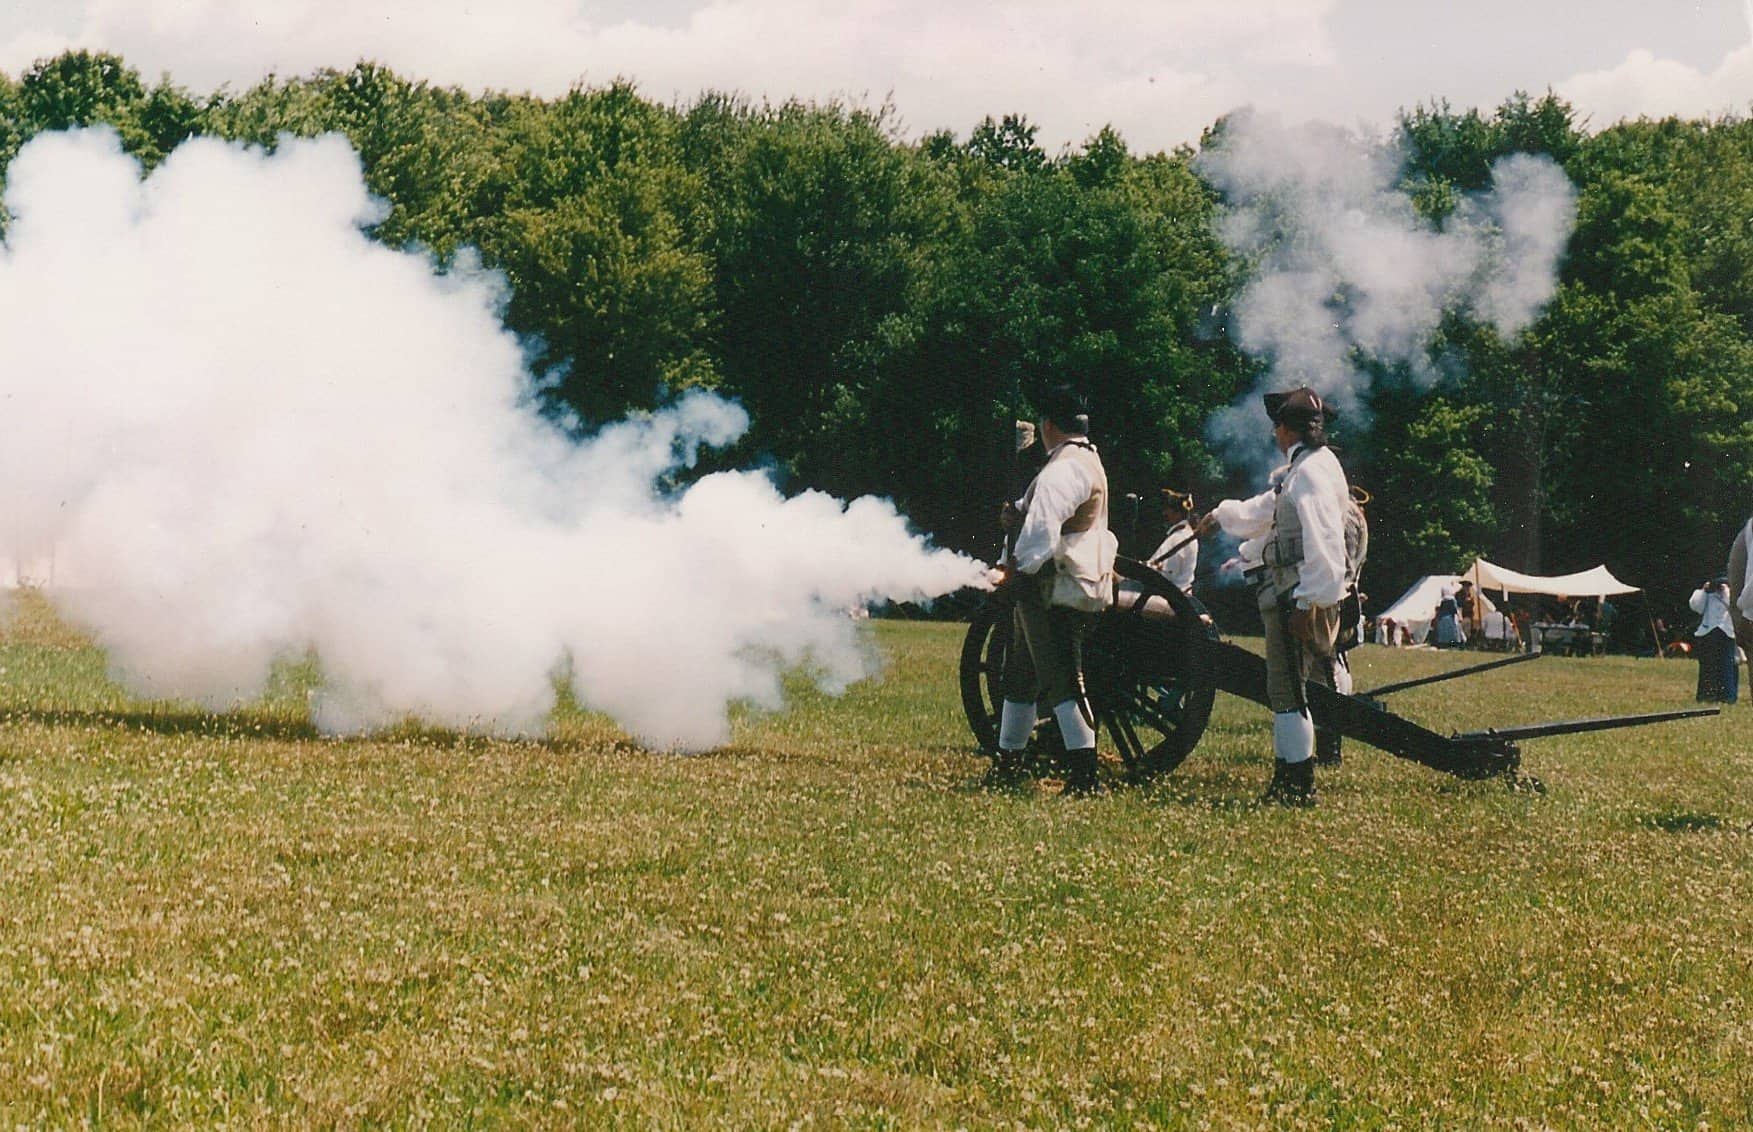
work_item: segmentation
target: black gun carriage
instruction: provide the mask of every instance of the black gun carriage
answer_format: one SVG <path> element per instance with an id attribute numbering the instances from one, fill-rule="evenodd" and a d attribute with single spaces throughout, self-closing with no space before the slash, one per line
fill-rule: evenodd
<path id="1" fill-rule="evenodd" d="M 1217 691 L 1267 704 L 1265 661 L 1260 656 L 1221 638 L 1203 606 L 1141 561 L 1121 557 L 1115 571 L 1124 580 L 1112 608 L 1095 616 L 1083 643 L 1084 677 L 1095 721 L 1132 776 L 1143 779 L 1173 771 L 1194 751 L 1209 722 Z M 1626 727 L 1715 714 L 1718 709 L 1696 709 L 1585 719 L 1442 735 L 1388 710 L 1381 698 L 1395 692 L 1537 659 L 1537 654 L 1506 658 L 1347 696 L 1310 682 L 1306 698 L 1314 725 L 1435 770 L 1465 778 L 1499 777 L 1538 788 L 1538 782 L 1520 774 L 1520 740 Z M 965 714 L 983 751 L 996 752 L 1001 676 L 1011 641 L 1015 581 L 991 593 L 972 617 L 960 659 L 960 686 Z M 1055 733 L 1052 727 L 1037 727 L 1037 735 Z"/>

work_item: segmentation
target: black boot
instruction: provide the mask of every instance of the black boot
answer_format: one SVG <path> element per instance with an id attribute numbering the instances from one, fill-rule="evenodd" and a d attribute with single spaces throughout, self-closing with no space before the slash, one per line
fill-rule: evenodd
<path id="1" fill-rule="evenodd" d="M 1314 759 L 1306 759 L 1293 764 L 1275 759 L 1273 778 L 1261 798 L 1261 802 L 1274 803 L 1289 807 L 1307 807 L 1315 805 L 1317 796 L 1314 778 Z"/>
<path id="2" fill-rule="evenodd" d="M 1342 764 L 1342 737 L 1339 732 L 1328 729 L 1317 729 L 1314 760 L 1320 766 L 1337 766 Z"/>
<path id="3" fill-rule="evenodd" d="M 1026 781 L 1026 750 L 1012 751 L 997 747 L 992 756 L 990 765 L 982 782 L 988 789 L 1013 789 Z"/>
<path id="4" fill-rule="evenodd" d="M 1098 761 L 1096 749 L 1092 747 L 1065 752 L 1064 796 L 1085 797 L 1096 795 L 1102 792 L 1098 776 Z"/>

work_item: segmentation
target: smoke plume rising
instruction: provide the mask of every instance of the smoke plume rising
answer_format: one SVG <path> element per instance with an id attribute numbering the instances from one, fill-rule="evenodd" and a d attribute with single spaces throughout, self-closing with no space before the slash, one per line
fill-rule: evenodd
<path id="1" fill-rule="evenodd" d="M 1236 344 L 1268 365 L 1261 389 L 1216 415 L 1210 434 L 1234 461 L 1252 462 L 1268 430 L 1257 392 L 1309 384 L 1352 421 L 1367 410 L 1370 380 L 1365 361 L 1396 367 L 1425 387 L 1440 376 L 1430 356 L 1433 339 L 1446 312 L 1466 312 L 1510 339 L 1531 324 L 1556 290 L 1559 263 L 1575 219 L 1576 191 L 1560 168 L 1547 157 L 1512 153 L 1493 164 L 1491 189 L 1464 197 L 1440 224 L 1420 216 L 1402 183 L 1403 155 L 1394 148 L 1320 123 L 1294 127 L 1262 115 L 1243 111 L 1227 119 L 1220 138 L 1199 156 L 1199 171 L 1227 200 L 1219 225 L 1223 243 L 1251 270 L 1231 316 L 1229 331 Z"/>
<path id="2" fill-rule="evenodd" d="M 760 473 L 720 473 L 668 494 L 660 478 L 747 427 L 741 407 L 705 393 L 577 442 L 536 413 L 519 343 L 497 320 L 501 291 L 495 277 L 463 268 L 439 275 L 425 258 L 375 245 L 361 229 L 381 216 L 351 149 L 338 137 L 286 142 L 274 156 L 207 139 L 187 142 L 147 179 L 107 130 L 40 136 L 11 163 L 5 202 L 12 218 L 0 262 L 0 549 L 16 557 L 55 547 L 55 603 L 106 647 L 116 674 L 134 692 L 226 707 L 261 694 L 275 659 L 315 652 L 324 678 L 316 718 L 326 730 L 351 731 L 407 718 L 504 731 L 540 730 L 553 704 L 554 674 L 567 671 L 576 695 L 651 744 L 701 749 L 726 739 L 728 703 L 780 704 L 780 673 L 801 663 L 830 689 L 871 673 L 873 661 L 843 609 L 866 598 L 925 599 L 980 580 L 978 563 L 925 545 L 889 503 L 865 497 L 847 505 L 816 492 L 787 499 Z"/>

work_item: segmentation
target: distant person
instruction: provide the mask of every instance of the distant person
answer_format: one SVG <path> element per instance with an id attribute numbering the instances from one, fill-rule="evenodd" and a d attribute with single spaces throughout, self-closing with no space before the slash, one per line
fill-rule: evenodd
<path id="1" fill-rule="evenodd" d="M 1456 598 L 1458 619 L 1464 641 L 1472 629 L 1478 622 L 1476 616 L 1476 598 L 1471 580 L 1463 579 L 1459 584 L 1459 588 Z"/>
<path id="2" fill-rule="evenodd" d="M 1306 681 L 1332 687 L 1340 604 L 1356 577 L 1347 545 L 1347 517 L 1352 505 L 1345 473 L 1327 443 L 1326 427 L 1333 415 L 1316 392 L 1306 387 L 1263 397 L 1275 443 L 1287 461 L 1271 474 L 1269 490 L 1247 500 L 1225 500 L 1199 522 L 1200 533 L 1208 535 L 1220 529 L 1231 536 L 1261 542 L 1261 565 L 1251 570 L 1265 634 L 1268 699 L 1273 713 L 1274 775 L 1261 800 L 1288 805 L 1313 805 L 1317 799 L 1314 775 L 1315 728 L 1308 710 Z"/>
<path id="3" fill-rule="evenodd" d="M 1465 640 L 1459 621 L 1460 609 L 1458 597 L 1459 588 L 1454 582 L 1443 584 L 1435 613 L 1434 626 L 1434 643 L 1438 649 L 1459 647 Z"/>
<path id="4" fill-rule="evenodd" d="M 1525 608 L 1516 608 L 1512 614 L 1511 620 L 1522 651 L 1530 654 L 1537 651 L 1533 618 L 1529 610 Z"/>
<path id="5" fill-rule="evenodd" d="M 1701 620 L 1694 634 L 1692 651 L 1699 665 L 1696 699 L 1700 702 L 1735 703 L 1738 698 L 1738 673 L 1733 623 L 1730 611 L 1730 592 L 1725 575 L 1708 581 L 1692 594 L 1689 604 L 1693 611 L 1700 614 Z"/>
<path id="6" fill-rule="evenodd" d="M 1669 632 L 1665 619 L 1651 616 L 1649 629 L 1653 639 L 1653 656 L 1661 658 L 1669 655 L 1670 651 L 1668 638 Z"/>
<path id="7" fill-rule="evenodd" d="M 1168 527 L 1164 539 L 1147 563 L 1168 581 L 1186 593 L 1191 593 L 1199 556 L 1198 539 L 1192 522 L 1195 507 L 1193 494 L 1165 487 L 1163 491 L 1162 519 Z"/>
<path id="8" fill-rule="evenodd" d="M 1020 576 L 1013 616 L 1013 636 L 1001 679 L 1003 697 L 995 769 L 1008 774 L 1019 771 L 1036 722 L 1038 703 L 1050 704 L 1066 750 L 1065 792 L 1072 795 L 1091 794 L 1098 789 L 1098 766 L 1093 714 L 1084 691 L 1079 663 L 1081 639 L 1091 617 L 1111 603 L 1117 541 L 1108 528 L 1108 480 L 1097 450 L 1088 438 L 1088 416 L 1081 397 L 1061 387 L 1042 398 L 1039 434 L 1047 459 L 1020 500 L 1005 504 L 1000 521 L 1015 537 L 1011 568 Z"/>
<path id="9" fill-rule="evenodd" d="M 1500 610 L 1494 609 L 1485 613 L 1481 620 L 1483 638 L 1490 646 L 1507 651 L 1518 651 L 1519 647 L 1516 628 L 1512 620 Z"/>

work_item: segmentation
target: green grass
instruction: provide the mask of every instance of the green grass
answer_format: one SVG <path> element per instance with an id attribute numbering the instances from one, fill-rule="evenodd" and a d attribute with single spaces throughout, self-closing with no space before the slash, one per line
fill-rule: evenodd
<path id="1" fill-rule="evenodd" d="M 1753 707 L 1712 720 L 1528 743 L 1524 763 L 1549 786 L 1544 797 L 1449 779 L 1358 746 L 1321 782 L 1321 807 L 1308 813 L 1255 807 L 1270 758 L 1264 711 L 1226 696 L 1194 757 L 1158 786 L 1078 803 L 1035 791 L 986 793 L 956 701 L 956 626 L 879 624 L 888 675 L 837 700 L 803 691 L 791 712 L 740 720 L 733 746 L 698 758 L 642 753 L 603 720 L 567 712 L 545 742 L 512 742 L 408 728 L 366 740 L 329 741 L 310 730 L 297 669 L 267 701 L 224 716 L 130 700 L 106 679 L 101 655 L 27 598 L 0 641 L 0 1116 L 9 1124 L 439 1125 L 952 1127 L 1731 1128 L 1753 1123 Z M 1557 659 L 1395 697 L 1406 714 L 1445 729 L 1687 705 L 1695 670 L 1689 663 Z M 1456 666 L 1457 657 L 1363 650 L 1360 685 Z"/>

